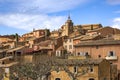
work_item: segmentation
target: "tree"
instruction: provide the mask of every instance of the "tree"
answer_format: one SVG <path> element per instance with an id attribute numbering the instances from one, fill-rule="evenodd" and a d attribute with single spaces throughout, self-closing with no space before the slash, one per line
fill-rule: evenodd
<path id="1" fill-rule="evenodd" d="M 19 36 L 16 32 L 15 37 L 17 43 L 19 39 Z"/>
<path id="2" fill-rule="evenodd" d="M 23 79 L 23 78 L 27 80 L 32 79 L 32 80 L 36 80 L 37 79 L 37 74 L 36 71 L 34 70 L 34 65 L 30 63 L 27 64 L 19 65 L 12 67 L 12 69 L 11 69 L 12 71 L 11 71 L 11 75 L 10 78 L 15 80 L 16 78 Z M 15 74 L 17 74 L 15 75 Z M 16 75 L 18 75 L 16 76 Z"/>
<path id="3" fill-rule="evenodd" d="M 57 62 L 57 60 L 53 62 L 54 68 L 53 66 L 53 71 L 60 72 L 58 71 L 63 71 L 64 70 L 68 75 L 71 79 L 72 80 L 77 80 L 77 78 L 84 75 L 88 73 L 90 69 L 90 67 L 93 67 L 93 64 L 89 64 L 89 61 L 85 61 L 85 63 L 79 63 L 80 60 L 75 61 L 77 60 L 58 60 Z M 77 67 L 75 71 L 71 71 L 70 68 L 71 64 L 73 68 L 74 67 Z M 79 68 L 79 69 L 78 70 L 78 68 Z"/>
<path id="4" fill-rule="evenodd" d="M 35 80 L 41 80 L 42 77 L 43 79 L 44 75 L 47 80 L 48 75 L 50 75 L 51 66 L 51 62 L 50 58 L 46 57 L 46 61 L 45 58 L 44 60 L 45 56 L 41 56 L 41 58 L 39 58 L 40 62 L 38 61 L 36 64 L 35 62 L 33 63 L 21 64 L 11 67 L 12 72 L 11 70 L 11 72 L 12 76 L 11 74 L 11 79 L 14 79 L 15 80 L 16 76 L 14 75 L 17 74 L 19 78 L 26 78 L 26 80 L 30 79 Z M 16 74 L 13 74 L 14 73 Z"/>
<path id="5" fill-rule="evenodd" d="M 2 68 L 0 68 L 0 80 L 2 80 L 4 72 Z"/>
<path id="6" fill-rule="evenodd" d="M 40 59 L 38 60 L 37 61 L 33 63 L 29 63 L 20 65 L 20 64 L 13 67 L 12 67 L 11 71 L 12 69 L 11 74 L 12 74 L 14 75 L 11 75 L 11 79 L 14 79 L 15 80 L 16 77 L 13 73 L 16 73 L 19 78 L 26 78 L 26 80 L 30 79 L 35 80 L 41 80 L 44 76 L 44 80 L 49 80 L 47 79 L 48 77 L 51 73 L 51 71 L 57 71 L 57 72 L 61 71 L 61 69 L 65 71 L 72 80 L 77 80 L 77 78 L 87 73 L 88 73 L 89 70 L 91 66 L 93 66 L 92 64 L 88 64 L 90 63 L 86 61 L 85 63 L 80 63 L 79 64 L 80 60 L 74 61 L 75 60 L 60 59 L 58 61 L 58 59 L 54 57 L 44 56 L 40 55 L 42 56 L 38 58 Z M 72 72 L 69 68 L 69 64 L 70 66 L 72 62 L 72 66 L 73 66 L 81 68 L 81 71 L 77 71 L 77 73 Z M 71 63 L 68 62 L 70 61 Z M 82 67 L 85 66 L 84 68 Z"/>

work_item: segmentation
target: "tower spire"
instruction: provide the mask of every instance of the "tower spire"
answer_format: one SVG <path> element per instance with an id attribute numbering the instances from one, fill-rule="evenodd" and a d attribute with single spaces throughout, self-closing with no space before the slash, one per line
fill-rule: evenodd
<path id="1" fill-rule="evenodd" d="M 70 11 L 68 15 L 68 20 L 71 20 L 70 15 Z"/>

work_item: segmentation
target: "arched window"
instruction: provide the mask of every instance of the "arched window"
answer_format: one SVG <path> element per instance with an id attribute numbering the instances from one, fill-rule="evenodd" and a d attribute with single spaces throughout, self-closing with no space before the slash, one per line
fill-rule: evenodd
<path id="1" fill-rule="evenodd" d="M 96 80 L 94 78 L 90 78 L 89 80 Z"/>

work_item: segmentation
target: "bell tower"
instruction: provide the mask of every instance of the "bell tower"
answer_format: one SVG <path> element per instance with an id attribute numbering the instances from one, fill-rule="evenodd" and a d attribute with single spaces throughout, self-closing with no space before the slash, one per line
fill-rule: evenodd
<path id="1" fill-rule="evenodd" d="M 70 16 L 69 14 L 67 21 L 65 23 L 65 32 L 66 36 L 70 36 L 68 35 L 71 34 L 73 31 L 73 23 L 70 17 Z"/>

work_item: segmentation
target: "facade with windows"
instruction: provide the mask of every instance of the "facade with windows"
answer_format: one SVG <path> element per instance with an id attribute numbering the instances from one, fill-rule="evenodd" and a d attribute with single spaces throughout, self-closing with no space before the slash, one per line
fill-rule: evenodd
<path id="1" fill-rule="evenodd" d="M 110 61 L 108 61 L 104 59 L 87 59 L 81 60 L 77 59 L 79 60 L 71 59 L 73 60 L 69 59 L 71 60 L 67 59 L 63 59 L 65 60 L 56 60 L 55 63 L 57 63 L 53 65 L 53 67 L 51 71 L 50 80 L 104 80 L 105 77 L 108 80 L 110 80 L 110 66 L 111 66 L 109 62 Z"/>
<path id="2" fill-rule="evenodd" d="M 68 53 L 73 53 L 73 47 L 74 49 L 73 44 L 73 39 L 72 38 L 69 38 L 65 39 L 65 41 L 63 43 L 64 48 L 66 49 Z"/>
<path id="3" fill-rule="evenodd" d="M 49 31 L 49 29 L 39 29 L 37 30 L 33 29 L 33 31 L 29 33 L 24 34 L 21 36 L 25 38 L 34 37 L 39 38 L 39 37 L 44 35 L 48 35 Z"/>
<path id="4" fill-rule="evenodd" d="M 118 71 L 120 71 L 120 63 L 119 65 L 120 59 L 117 57 L 120 57 L 120 41 L 118 40 L 99 40 L 97 41 L 83 42 L 79 43 L 79 44 L 74 46 L 76 50 L 76 54 L 88 52 L 88 53 L 91 57 L 95 59 L 98 58 L 103 58 L 108 60 L 115 64 L 117 64 Z"/>
<path id="5" fill-rule="evenodd" d="M 63 46 L 60 46 L 56 51 L 55 56 L 61 58 L 65 58 L 66 51 Z"/>
<path id="6" fill-rule="evenodd" d="M 70 16 L 68 16 L 68 18 L 66 22 L 64 23 L 66 24 L 61 27 L 61 32 L 62 30 L 61 36 L 69 36 L 72 32 L 73 34 L 73 25 L 74 27 L 72 20 L 71 21 Z"/>

